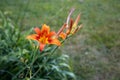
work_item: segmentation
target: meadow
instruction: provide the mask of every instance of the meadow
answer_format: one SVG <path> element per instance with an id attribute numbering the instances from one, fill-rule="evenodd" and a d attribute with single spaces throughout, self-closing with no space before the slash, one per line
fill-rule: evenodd
<path id="1" fill-rule="evenodd" d="M 9 17 L 16 25 L 20 27 L 20 33 L 24 33 L 37 26 L 41 27 L 42 24 L 46 24 L 50 26 L 53 29 L 58 30 L 66 20 L 68 14 L 71 8 L 75 8 L 75 10 L 72 16 L 74 19 L 79 13 L 81 14 L 81 18 L 79 24 L 83 23 L 83 28 L 77 33 L 73 36 L 60 47 L 59 48 L 56 52 L 58 54 L 68 54 L 71 60 L 71 64 L 73 68 L 73 70 L 77 78 L 77 80 L 120 80 L 120 0 L 0 0 L 0 11 L 6 15 L 6 17 Z M 0 29 L 2 26 L 2 16 L 0 16 Z M 0 47 L 2 46 L 1 44 Z M 1 47 L 0 50 L 2 49 Z M 2 65 L 1 63 L 0 66 Z"/>

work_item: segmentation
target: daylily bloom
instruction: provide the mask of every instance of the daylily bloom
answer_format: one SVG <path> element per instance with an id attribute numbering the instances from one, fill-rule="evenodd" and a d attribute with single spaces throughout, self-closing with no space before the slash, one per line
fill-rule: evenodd
<path id="1" fill-rule="evenodd" d="M 39 47 L 40 51 L 44 51 L 43 50 L 46 44 L 54 44 L 58 46 L 62 45 L 61 44 L 59 40 L 58 40 L 56 36 L 55 38 L 56 33 L 53 31 L 50 32 L 50 27 L 45 24 L 42 26 L 42 27 L 41 31 L 38 27 L 34 28 L 34 30 L 36 33 L 37 34 L 32 34 L 28 36 L 27 35 L 27 39 L 35 40 L 38 41 L 40 46 Z"/>

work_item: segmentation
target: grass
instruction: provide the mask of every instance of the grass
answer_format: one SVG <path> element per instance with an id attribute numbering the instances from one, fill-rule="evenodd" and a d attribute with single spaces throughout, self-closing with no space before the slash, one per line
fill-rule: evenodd
<path id="1" fill-rule="evenodd" d="M 70 55 L 71 58 L 73 62 L 74 71 L 77 77 L 77 80 L 119 80 L 120 78 L 120 59 L 119 61 L 120 55 L 120 36 L 119 38 L 120 30 L 120 26 L 119 28 L 120 22 L 120 13 L 119 15 L 120 9 L 120 1 L 118 0 L 98 0 L 100 1 L 94 0 L 24 0 L 10 0 L 12 1 L 6 0 L 1 0 L 0 5 L 0 10 L 4 12 L 7 16 L 14 20 L 19 26 L 20 24 L 21 30 L 22 32 L 27 31 L 31 28 L 37 26 L 41 27 L 40 26 L 45 23 L 52 27 L 52 28 L 56 29 L 56 31 L 60 28 L 65 21 L 70 8 L 74 7 L 76 9 L 73 16 L 71 17 L 75 18 L 80 11 L 81 15 L 81 22 L 84 26 L 82 30 L 71 38 L 67 43 L 66 41 L 63 46 L 59 48 L 58 55 L 60 51 L 61 53 Z"/>

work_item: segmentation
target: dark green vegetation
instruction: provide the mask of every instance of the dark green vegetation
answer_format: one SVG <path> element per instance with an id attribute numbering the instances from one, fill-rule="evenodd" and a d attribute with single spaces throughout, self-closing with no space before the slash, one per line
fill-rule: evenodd
<path id="1" fill-rule="evenodd" d="M 73 61 L 72 64 L 73 62 L 74 71 L 77 77 L 77 80 L 120 80 L 120 35 L 119 37 L 120 31 L 120 26 L 119 28 L 120 22 L 120 0 L 0 0 L 0 10 L 3 12 L 18 25 L 21 27 L 21 32 L 29 31 L 29 28 L 31 28 L 35 26 L 41 26 L 41 24 L 47 24 L 53 28 L 57 31 L 62 25 L 65 22 L 68 12 L 72 7 L 76 8 L 75 12 L 74 12 L 72 17 L 75 18 L 80 11 L 81 15 L 81 22 L 84 26 L 82 30 L 69 39 L 63 46 L 59 48 L 58 53 L 58 55 L 61 51 L 61 53 L 70 55 L 70 56 Z"/>
<path id="2" fill-rule="evenodd" d="M 61 53 L 61 54 L 54 53 L 58 48 L 58 46 L 52 45 L 46 45 L 44 50 L 42 51 L 39 50 L 37 41 L 27 40 L 26 37 L 30 31 L 31 29 L 29 31 L 25 32 L 21 31 L 21 28 L 14 24 L 14 22 L 8 17 L 7 17 L 0 11 L 1 22 L 0 31 L 0 80 L 38 80 L 76 80 L 76 78 L 73 72 L 72 66 L 71 65 L 69 56 Z M 42 29 L 44 32 L 43 28 Z M 45 34 L 44 37 L 46 36 Z"/>

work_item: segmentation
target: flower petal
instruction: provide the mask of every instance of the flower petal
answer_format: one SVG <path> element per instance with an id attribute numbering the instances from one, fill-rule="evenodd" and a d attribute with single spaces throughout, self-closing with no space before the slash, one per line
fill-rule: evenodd
<path id="1" fill-rule="evenodd" d="M 35 31 L 39 36 L 41 32 L 39 28 L 37 27 L 33 29 L 35 30 L 33 31 Z"/>
<path id="2" fill-rule="evenodd" d="M 45 44 L 40 43 L 40 48 L 39 46 L 40 51 L 43 51 L 45 46 Z"/>
<path id="3" fill-rule="evenodd" d="M 50 27 L 45 24 L 42 26 L 41 33 L 41 35 L 45 35 L 49 34 L 50 30 Z"/>
<path id="4" fill-rule="evenodd" d="M 58 46 L 62 45 L 61 44 L 61 43 L 58 39 L 54 38 L 56 39 L 49 39 L 49 44 L 54 44 Z"/>
<path id="5" fill-rule="evenodd" d="M 38 35 L 37 34 L 34 34 L 27 36 L 26 39 L 37 40 Z"/>
<path id="6" fill-rule="evenodd" d="M 50 38 L 56 35 L 56 33 L 57 32 L 53 31 L 49 33 L 48 36 Z"/>

